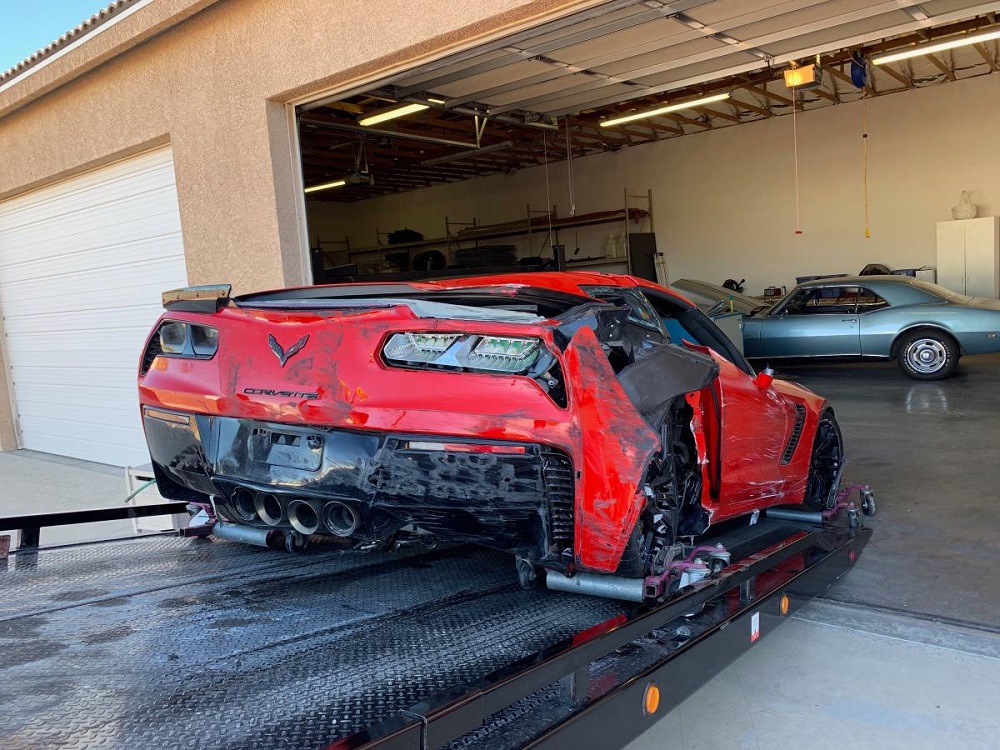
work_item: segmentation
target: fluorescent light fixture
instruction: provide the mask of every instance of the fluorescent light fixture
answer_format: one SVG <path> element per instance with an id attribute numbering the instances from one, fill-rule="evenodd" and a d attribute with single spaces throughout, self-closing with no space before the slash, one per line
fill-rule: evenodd
<path id="1" fill-rule="evenodd" d="M 427 97 L 428 102 L 433 104 L 442 105 L 446 104 L 445 100 L 438 98 Z"/>
<path id="2" fill-rule="evenodd" d="M 387 121 L 419 112 L 428 109 L 428 105 L 416 103 L 411 103 L 400 107 L 380 112 L 363 118 L 359 120 L 359 124 L 366 127 L 376 125 Z"/>
<path id="3" fill-rule="evenodd" d="M 322 190 L 344 186 L 347 184 L 345 179 L 340 179 L 340 180 L 308 187 L 304 189 L 304 193 L 310 193 Z"/>
<path id="4" fill-rule="evenodd" d="M 603 121 L 598 124 L 603 127 L 607 127 L 630 122 L 642 119 L 646 119 L 669 113 L 703 105 L 726 100 L 730 98 L 730 93 L 726 93 L 713 95 L 690 101 L 674 104 L 667 106 L 644 112 Z"/>
<path id="5" fill-rule="evenodd" d="M 872 58 L 872 64 L 879 65 L 939 52 L 992 40 L 1000 39 L 1000 30 L 995 30 L 990 32 L 962 37 L 939 43 L 918 47 L 905 51 Z"/>

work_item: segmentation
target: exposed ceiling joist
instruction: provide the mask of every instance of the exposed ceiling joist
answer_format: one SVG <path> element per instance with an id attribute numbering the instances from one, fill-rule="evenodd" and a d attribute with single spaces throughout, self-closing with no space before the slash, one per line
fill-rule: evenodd
<path id="1" fill-rule="evenodd" d="M 824 70 L 832 76 L 845 83 L 854 86 L 852 79 L 835 66 L 831 65 L 825 67 Z M 863 90 L 870 96 L 876 96 L 877 92 L 870 83 L 865 85 Z"/>
<path id="2" fill-rule="evenodd" d="M 893 78 L 908 88 L 912 88 L 914 84 L 912 78 L 902 71 L 897 71 L 890 63 L 879 67 L 880 71 L 881 71 Z"/>
<path id="3" fill-rule="evenodd" d="M 998 68 L 998 64 L 997 55 L 989 50 L 985 44 L 975 44 L 974 47 L 985 62 L 989 65 L 992 72 L 997 72 Z"/>
<path id="4" fill-rule="evenodd" d="M 947 77 L 947 79 L 954 82 L 956 79 L 954 67 L 945 63 L 935 54 L 928 54 L 924 56 Z"/>
<path id="5" fill-rule="evenodd" d="M 1000 9 L 1000 2 L 976 3 L 972 0 L 929 0 L 925 4 L 896 0 L 862 5 L 854 0 L 763 0 L 672 2 L 629 0 L 602 5 L 558 22 L 395 77 L 376 88 L 322 106 L 302 116 L 305 183 L 319 184 L 356 169 L 355 151 L 363 141 L 376 185 L 354 184 L 309 196 L 321 200 L 352 200 L 519 169 L 567 158 L 584 155 L 789 114 L 794 104 L 802 111 L 998 71 L 997 44 L 992 42 L 893 65 L 876 66 L 862 92 L 854 84 L 845 67 L 857 51 L 867 56 L 990 29 L 997 22 L 987 14 Z M 823 85 L 795 95 L 782 85 L 783 62 L 808 60 L 822 51 Z M 600 121 L 723 92 L 731 93 L 728 101 L 605 128 Z M 380 128 L 364 128 L 356 123 L 363 116 L 389 110 L 403 102 L 423 103 L 428 93 L 444 102 Z M 553 116 L 572 116 L 542 130 L 530 121 Z"/>

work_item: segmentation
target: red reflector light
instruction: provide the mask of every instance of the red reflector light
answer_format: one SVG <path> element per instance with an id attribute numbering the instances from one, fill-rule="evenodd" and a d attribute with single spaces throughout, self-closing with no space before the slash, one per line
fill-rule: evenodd
<path id="1" fill-rule="evenodd" d="M 449 443 L 422 441 L 407 441 L 402 444 L 403 450 L 456 452 L 473 453 L 508 454 L 525 454 L 527 449 L 523 446 L 464 443 Z"/>

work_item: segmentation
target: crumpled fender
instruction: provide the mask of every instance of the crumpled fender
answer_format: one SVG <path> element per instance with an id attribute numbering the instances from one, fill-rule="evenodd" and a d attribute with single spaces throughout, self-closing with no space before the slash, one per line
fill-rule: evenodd
<path id="1" fill-rule="evenodd" d="M 579 477 L 576 498 L 575 531 L 576 562 L 585 567 L 612 573 L 618 566 L 629 537 L 641 511 L 645 499 L 640 490 L 648 462 L 659 446 L 659 438 L 633 404 L 621 386 L 593 330 L 584 326 L 576 332 L 564 352 L 567 381 L 574 384 L 575 428 L 579 435 L 573 458 Z"/>

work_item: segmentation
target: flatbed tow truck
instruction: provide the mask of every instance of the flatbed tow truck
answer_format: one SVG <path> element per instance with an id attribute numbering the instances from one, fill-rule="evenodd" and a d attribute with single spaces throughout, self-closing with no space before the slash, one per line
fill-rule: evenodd
<path id="1" fill-rule="evenodd" d="M 722 544 L 732 557 L 727 568 L 651 602 L 637 603 L 519 586 L 508 555 L 473 547 L 408 548 L 395 552 L 349 552 L 317 540 L 302 556 L 177 533 L 57 547 L 38 547 L 44 527 L 184 511 L 182 502 L 0 519 L 0 744 L 8 749 L 62 747 L 141 748 L 295 748 L 424 750 L 478 748 L 615 748 L 630 742 L 850 569 L 872 534 L 860 517 L 875 510 L 870 489 L 854 486 L 840 490 L 838 509 L 822 514 L 775 511 L 720 528 L 703 543 Z M 860 504 L 846 500 L 858 488 Z"/>

